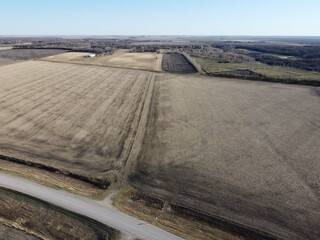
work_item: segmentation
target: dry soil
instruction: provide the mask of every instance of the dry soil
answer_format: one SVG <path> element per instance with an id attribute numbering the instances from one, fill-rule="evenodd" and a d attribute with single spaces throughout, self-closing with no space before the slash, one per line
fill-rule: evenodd
<path id="1" fill-rule="evenodd" d="M 318 239 L 320 235 L 320 163 L 319 159 L 320 153 L 320 99 L 320 88 L 288 85 L 201 77 L 170 75 L 162 75 L 156 77 L 154 90 L 147 122 L 147 128 L 140 153 L 130 178 L 135 187 L 143 192 L 196 210 L 214 216 L 221 216 L 288 239 Z"/>

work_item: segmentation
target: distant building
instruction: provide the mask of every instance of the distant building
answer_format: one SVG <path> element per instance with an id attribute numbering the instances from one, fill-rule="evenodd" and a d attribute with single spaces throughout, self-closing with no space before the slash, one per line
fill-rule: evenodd
<path id="1" fill-rule="evenodd" d="M 97 56 L 94 54 L 89 54 L 85 56 L 83 57 L 85 58 L 91 58 Z"/>

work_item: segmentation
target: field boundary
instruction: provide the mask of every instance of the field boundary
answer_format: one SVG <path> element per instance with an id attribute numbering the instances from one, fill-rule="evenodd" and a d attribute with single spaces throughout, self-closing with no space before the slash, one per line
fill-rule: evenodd
<path id="1" fill-rule="evenodd" d="M 163 207 L 169 208 L 173 210 L 177 214 L 189 218 L 193 218 L 198 221 L 202 221 L 206 223 L 213 224 L 215 227 L 227 232 L 243 237 L 247 239 L 275 240 L 283 240 L 285 239 L 271 233 L 262 231 L 237 222 L 231 220 L 220 216 L 209 215 L 202 212 L 176 203 L 172 201 L 167 201 L 160 198 L 144 192 L 137 190 L 132 186 L 136 192 L 134 197 L 136 201 L 142 200 L 148 203 L 150 207 L 163 209 Z"/>
<path id="2" fill-rule="evenodd" d="M 85 182 L 93 185 L 97 187 L 102 189 L 106 189 L 110 186 L 110 182 L 109 182 L 105 180 L 96 178 L 88 177 L 63 170 L 53 167 L 38 163 L 31 162 L 26 160 L 16 158 L 0 154 L 0 161 L 7 161 L 36 168 L 44 170 L 55 173 L 56 174 L 60 174 L 74 178 Z"/>
<path id="3" fill-rule="evenodd" d="M 202 70 L 207 76 L 212 77 L 217 77 L 228 78 L 244 80 L 258 81 L 271 82 L 276 83 L 291 84 L 300 85 L 313 86 L 317 87 L 320 86 L 320 81 L 314 80 L 297 80 L 293 79 L 277 78 L 273 78 L 266 76 L 261 77 L 251 76 L 245 76 L 236 74 L 220 73 L 215 73 L 206 71 L 203 67 Z"/>
<path id="4" fill-rule="evenodd" d="M 2 190 L 17 196 L 18 197 L 26 198 L 27 199 L 43 205 L 56 212 L 67 215 L 68 217 L 76 219 L 84 222 L 90 226 L 95 226 L 103 228 L 108 234 L 110 234 L 111 239 L 120 239 L 122 233 L 118 230 L 101 222 L 94 219 L 83 214 L 81 214 L 74 212 L 62 207 L 60 207 L 47 201 L 26 194 L 21 192 L 4 187 L 0 187 L 0 190 Z M 33 234 L 38 237 L 42 237 L 41 232 L 33 231 L 27 228 L 25 228 L 21 229 L 21 225 L 19 224 L 17 225 L 13 225 L 12 227 L 19 229 L 26 232 L 30 234 Z M 1 220 L 9 220 L 5 218 L 1 218 L 0 217 L 0 222 L 2 222 Z"/>
<path id="5" fill-rule="evenodd" d="M 188 53 L 182 52 L 178 52 L 181 54 L 189 61 L 189 63 L 193 65 L 198 72 L 201 72 L 202 69 L 200 65 L 198 63 L 197 64 L 195 60 L 191 58 L 192 57 L 187 54 Z"/>
<path id="6" fill-rule="evenodd" d="M 141 112 L 140 118 L 137 130 L 137 132 L 133 141 L 134 141 L 131 148 L 124 170 L 124 177 L 127 177 L 135 167 L 135 162 L 140 152 L 142 147 L 142 143 L 144 138 L 148 120 L 149 112 L 151 106 L 151 102 L 154 90 L 155 80 L 155 76 L 156 75 L 152 74 L 150 80 L 147 92 L 144 100 L 144 104 L 143 109 Z"/>

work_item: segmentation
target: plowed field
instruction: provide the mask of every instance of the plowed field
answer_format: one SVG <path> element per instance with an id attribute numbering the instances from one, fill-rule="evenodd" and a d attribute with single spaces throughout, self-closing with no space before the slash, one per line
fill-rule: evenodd
<path id="1" fill-rule="evenodd" d="M 319 88 L 223 79 L 173 75 L 169 74 L 156 78 L 154 92 L 148 117 L 146 134 L 137 161 L 137 165 L 130 178 L 136 187 L 143 192 L 159 197 L 213 216 L 219 216 L 289 239 L 318 239 L 320 235 L 320 157 L 320 92 Z"/>
<path id="2" fill-rule="evenodd" d="M 119 69 L 112 69 L 90 66 L 84 66 L 69 64 L 52 63 L 41 61 L 29 61 L 0 67 L 0 154 L 43 164 L 74 173 L 90 177 L 113 179 L 117 177 L 125 162 L 130 149 L 137 125 L 140 117 L 142 105 L 152 73 Z"/>

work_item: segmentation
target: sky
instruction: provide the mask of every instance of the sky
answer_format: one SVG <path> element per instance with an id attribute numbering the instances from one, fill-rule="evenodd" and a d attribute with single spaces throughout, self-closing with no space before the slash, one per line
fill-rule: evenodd
<path id="1" fill-rule="evenodd" d="M 196 0 L 77 0 L 0 0 L 0 35 L 240 35 L 281 36 L 320 36 L 320 0 Z"/>

